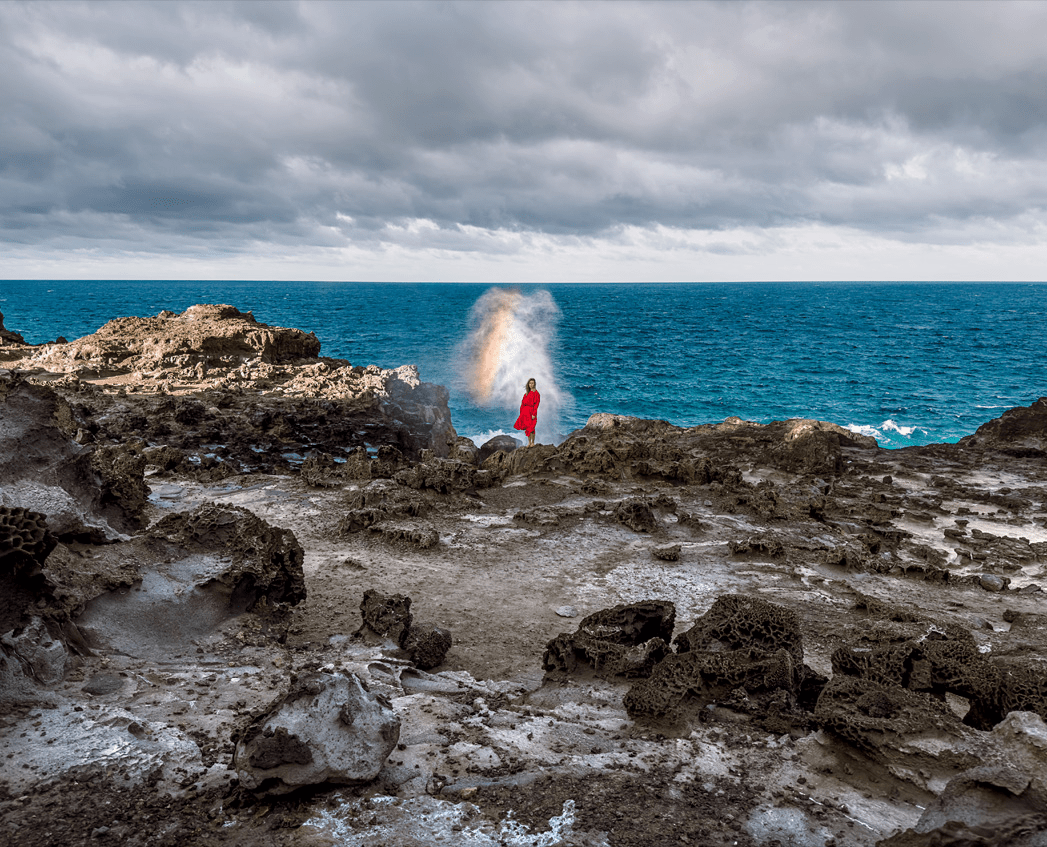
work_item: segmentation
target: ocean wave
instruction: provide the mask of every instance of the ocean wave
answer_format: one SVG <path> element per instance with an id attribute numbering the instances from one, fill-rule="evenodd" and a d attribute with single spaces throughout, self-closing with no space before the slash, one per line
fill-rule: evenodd
<path id="1" fill-rule="evenodd" d="M 874 437 L 881 446 L 889 447 L 907 445 L 914 434 L 927 435 L 929 431 L 913 426 L 906 426 L 900 425 L 892 419 L 886 419 L 877 426 L 862 424 L 847 424 L 844 428 L 857 434 Z"/>
<path id="2" fill-rule="evenodd" d="M 467 435 L 466 437 L 473 441 L 476 446 L 481 446 L 485 443 L 493 438 L 507 434 L 511 435 L 514 434 L 501 429 L 493 429 L 473 435 Z M 517 437 L 515 434 L 513 437 Z"/>

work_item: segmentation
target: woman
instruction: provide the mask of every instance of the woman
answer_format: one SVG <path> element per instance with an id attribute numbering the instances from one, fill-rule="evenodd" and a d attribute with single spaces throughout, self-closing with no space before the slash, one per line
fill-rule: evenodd
<path id="1" fill-rule="evenodd" d="M 537 411 L 540 401 L 540 396 L 536 388 L 536 380 L 532 378 L 527 381 L 518 419 L 514 425 L 515 429 L 525 431 L 528 439 L 527 447 L 534 446 L 535 440 L 535 432 L 537 417 Z"/>

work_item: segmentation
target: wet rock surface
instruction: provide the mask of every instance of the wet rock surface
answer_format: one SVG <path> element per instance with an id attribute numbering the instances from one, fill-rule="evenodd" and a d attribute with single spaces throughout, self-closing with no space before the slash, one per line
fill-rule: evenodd
<path id="1" fill-rule="evenodd" d="M 888 451 L 831 423 L 794 420 L 761 425 L 735 419 L 690 429 L 601 413 L 559 446 L 469 445 L 453 434 L 442 388 L 421 383 L 414 368 L 386 371 L 322 358 L 309 333 L 262 326 L 232 307 L 195 307 L 182 314 L 119 322 L 72 343 L 31 346 L 0 335 L 0 549 L 0 844 L 323 845 L 342 843 L 823 845 L 1042 844 L 1046 831 L 1047 479 L 1043 401 L 1007 413 L 959 444 Z"/>

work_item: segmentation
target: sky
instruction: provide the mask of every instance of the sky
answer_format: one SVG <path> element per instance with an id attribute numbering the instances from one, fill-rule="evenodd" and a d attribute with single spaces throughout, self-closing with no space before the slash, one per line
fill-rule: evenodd
<path id="1" fill-rule="evenodd" d="M 416 2 L 10 2 L 0 11 L 0 279 L 225 279 L 519 282 L 803 280 L 1047 280 L 1047 2 L 1030 2 L 827 2 Z"/>

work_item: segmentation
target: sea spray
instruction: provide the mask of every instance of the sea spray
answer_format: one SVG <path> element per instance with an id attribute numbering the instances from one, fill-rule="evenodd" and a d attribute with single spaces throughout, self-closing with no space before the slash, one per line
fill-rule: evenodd
<path id="1" fill-rule="evenodd" d="M 487 290 L 475 303 L 470 311 L 469 334 L 459 349 L 463 387 L 476 405 L 498 411 L 498 419 L 491 421 L 493 428 L 509 429 L 516 418 L 528 378 L 534 378 L 541 396 L 536 437 L 538 443 L 558 443 L 562 440 L 561 417 L 573 404 L 573 398 L 559 384 L 551 353 L 561 312 L 549 292 L 543 289 L 527 293 L 514 289 L 496 287 Z"/>

